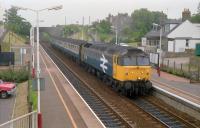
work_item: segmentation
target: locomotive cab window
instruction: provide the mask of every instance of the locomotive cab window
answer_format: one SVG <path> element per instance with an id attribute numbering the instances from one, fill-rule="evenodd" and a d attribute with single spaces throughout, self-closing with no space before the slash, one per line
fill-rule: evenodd
<path id="1" fill-rule="evenodd" d="M 144 57 L 140 56 L 142 57 L 122 57 L 118 59 L 118 64 L 122 66 L 134 66 L 138 65 L 142 66 L 146 66 L 150 65 L 149 58 L 148 57 Z"/>
<path id="2" fill-rule="evenodd" d="M 119 58 L 118 60 L 118 64 L 122 66 L 129 66 L 136 65 L 137 64 L 136 59 L 135 57 L 122 57 L 124 58 Z"/>
<path id="3" fill-rule="evenodd" d="M 150 62 L 148 57 L 137 57 L 137 64 L 140 65 L 145 66 L 150 65 Z"/>

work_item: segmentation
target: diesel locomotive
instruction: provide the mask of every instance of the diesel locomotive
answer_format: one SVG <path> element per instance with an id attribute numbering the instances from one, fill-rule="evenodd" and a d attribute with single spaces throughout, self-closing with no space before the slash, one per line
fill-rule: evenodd
<path id="1" fill-rule="evenodd" d="M 85 41 L 69 39 L 56 39 L 51 42 L 52 47 L 57 49 L 66 55 L 71 57 L 78 62 L 91 73 L 95 75 L 115 90 L 127 96 L 132 96 L 145 95 L 151 92 L 152 88 L 152 85 L 150 81 L 151 72 L 151 68 L 149 59 L 149 55 L 139 49 L 127 46 L 121 46 L 113 44 L 107 43 L 89 43 Z"/>

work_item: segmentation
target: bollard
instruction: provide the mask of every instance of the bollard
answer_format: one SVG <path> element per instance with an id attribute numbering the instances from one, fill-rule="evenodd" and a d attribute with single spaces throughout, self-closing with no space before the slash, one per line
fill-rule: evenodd
<path id="1" fill-rule="evenodd" d="M 42 128 L 42 114 L 40 113 L 38 113 L 38 128 Z"/>
<path id="2" fill-rule="evenodd" d="M 157 73 L 160 78 L 160 67 L 157 67 Z"/>
<path id="3" fill-rule="evenodd" d="M 35 78 L 35 68 L 32 68 L 32 78 Z"/>

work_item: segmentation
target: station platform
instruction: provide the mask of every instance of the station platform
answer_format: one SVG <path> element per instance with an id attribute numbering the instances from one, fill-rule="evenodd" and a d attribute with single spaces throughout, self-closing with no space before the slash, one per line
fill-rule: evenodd
<path id="1" fill-rule="evenodd" d="M 161 73 L 160 77 L 158 76 L 157 71 L 158 70 L 152 69 L 152 76 L 151 80 L 153 84 L 154 87 L 158 87 L 163 89 L 182 98 L 183 99 L 192 103 L 192 104 L 194 103 L 198 108 L 200 105 L 200 83 L 192 84 L 191 84 L 189 79 L 184 78 L 177 76 L 164 72 L 161 71 Z"/>
<path id="2" fill-rule="evenodd" d="M 64 128 L 68 127 L 77 128 L 103 128 L 104 126 L 102 123 L 93 112 L 89 107 L 74 89 L 69 82 L 62 74 L 59 70 L 47 55 L 41 47 L 40 51 L 41 69 L 41 76 L 45 78 L 45 90 L 41 92 L 41 108 L 43 124 L 43 128 Z"/>

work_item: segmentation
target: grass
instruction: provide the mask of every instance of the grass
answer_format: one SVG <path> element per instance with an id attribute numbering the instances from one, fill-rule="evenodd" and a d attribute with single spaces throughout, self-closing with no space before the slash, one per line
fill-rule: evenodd
<path id="1" fill-rule="evenodd" d="M 37 97 L 37 91 L 33 91 L 32 86 L 32 80 L 29 80 L 29 87 L 30 85 L 29 92 L 29 103 L 32 105 L 33 109 L 33 110 L 37 110 L 37 100 L 38 102 Z"/>
<path id="2" fill-rule="evenodd" d="M 31 88 L 30 95 L 33 108 L 33 110 L 37 110 L 37 100 L 38 102 L 37 97 L 37 92 L 32 90 Z"/>
<path id="3" fill-rule="evenodd" d="M 3 52 L 7 52 L 10 51 L 10 46 L 15 45 L 21 45 L 25 44 L 26 40 L 26 39 L 14 33 L 9 31 L 5 36 L 3 40 L 2 46 L 2 50 Z"/>

